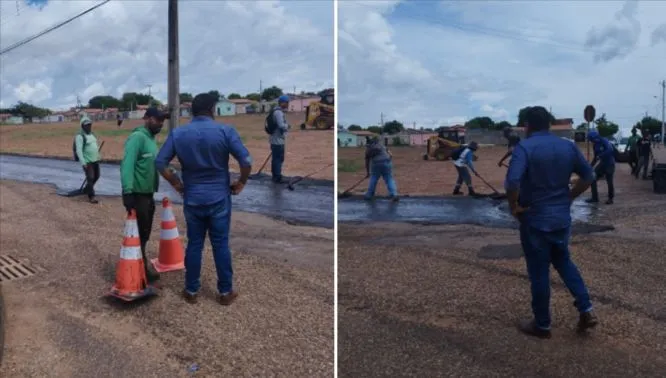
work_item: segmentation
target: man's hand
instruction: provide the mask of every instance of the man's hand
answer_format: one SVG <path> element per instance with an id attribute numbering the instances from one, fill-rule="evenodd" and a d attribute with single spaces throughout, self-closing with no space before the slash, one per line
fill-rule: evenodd
<path id="1" fill-rule="evenodd" d="M 366 171 L 366 178 L 369 178 L 370 176 L 370 172 L 368 171 Z"/>
<path id="2" fill-rule="evenodd" d="M 232 195 L 237 195 L 241 193 L 245 186 L 245 183 L 244 183 L 240 181 L 235 181 L 230 185 Z"/>
<path id="3" fill-rule="evenodd" d="M 501 167 L 503 165 L 503 161 L 499 161 L 497 165 L 499 166 L 497 167 Z"/>
<path id="4" fill-rule="evenodd" d="M 478 173 L 479 172 L 474 171 L 473 173 L 476 177 L 480 177 Z"/>
<path id="5" fill-rule="evenodd" d="M 181 180 L 175 180 L 175 182 L 171 183 L 172 187 L 182 196 L 184 192 L 184 186 Z"/>
<path id="6" fill-rule="evenodd" d="M 520 220 L 520 215 L 521 215 L 530 208 L 525 208 L 521 206 L 517 203 L 513 203 L 511 204 L 510 205 L 510 209 L 511 213 L 516 219 Z"/>
<path id="7" fill-rule="evenodd" d="M 135 209 L 135 197 L 131 194 L 123 194 L 122 197 L 123 201 L 123 205 L 125 208 L 128 214 L 132 211 L 131 210 Z"/>

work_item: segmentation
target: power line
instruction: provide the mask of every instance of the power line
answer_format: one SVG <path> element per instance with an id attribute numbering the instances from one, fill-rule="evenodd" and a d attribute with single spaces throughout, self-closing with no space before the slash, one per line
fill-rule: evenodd
<path id="1" fill-rule="evenodd" d="M 96 9 L 109 2 L 111 0 L 106 0 L 72 17 L 49 28 L 31 37 L 27 38 L 12 45 L 0 51 L 0 55 L 4 54 L 28 43 L 61 27 L 77 19 L 86 14 L 91 12 Z"/>

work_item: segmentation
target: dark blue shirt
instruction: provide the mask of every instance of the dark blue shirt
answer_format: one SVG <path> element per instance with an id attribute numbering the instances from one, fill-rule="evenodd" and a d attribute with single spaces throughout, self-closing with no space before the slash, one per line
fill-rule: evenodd
<path id="1" fill-rule="evenodd" d="M 594 141 L 593 148 L 595 159 L 598 159 L 601 165 L 605 167 L 611 167 L 615 165 L 615 161 L 614 150 L 610 142 L 606 139 L 602 137 L 598 137 L 600 138 Z"/>
<path id="2" fill-rule="evenodd" d="M 182 168 L 182 178 L 184 186 L 184 204 L 194 206 L 208 205 L 216 203 L 228 197 L 230 193 L 229 155 L 233 156 L 238 162 L 241 167 L 251 166 L 251 156 L 243 144 L 237 131 L 231 126 L 220 124 L 207 117 L 194 117 L 191 123 L 182 126 L 175 129 L 169 134 L 156 159 L 156 166 L 159 171 L 164 170 L 176 155 Z"/>
<path id="3" fill-rule="evenodd" d="M 539 230 L 549 232 L 563 229 L 571 225 L 569 184 L 572 173 L 578 174 L 583 180 L 591 182 L 593 178 L 593 172 L 592 168 L 576 145 L 576 144 L 547 132 L 535 132 L 529 137 L 523 140 L 514 148 L 505 182 L 505 190 L 519 190 L 519 204 L 529 209 L 524 213 L 522 221 Z"/>

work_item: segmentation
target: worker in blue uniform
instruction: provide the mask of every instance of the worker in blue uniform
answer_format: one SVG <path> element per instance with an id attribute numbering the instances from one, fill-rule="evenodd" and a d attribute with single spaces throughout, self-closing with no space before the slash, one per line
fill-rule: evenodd
<path id="1" fill-rule="evenodd" d="M 521 323 L 518 328 L 525 334 L 548 339 L 551 335 L 550 292 L 550 265 L 552 264 L 575 299 L 574 303 L 580 314 L 577 328 L 581 333 L 597 325 L 598 321 L 593 312 L 589 294 L 580 272 L 570 257 L 569 244 L 571 225 L 570 207 L 573 200 L 587 190 L 594 178 L 592 168 L 575 144 L 550 133 L 550 114 L 545 108 L 536 106 L 529 110 L 526 119 L 526 137 L 513 150 L 505 182 L 511 213 L 520 222 L 520 237 L 531 287 L 533 319 Z M 573 188 L 569 188 L 570 177 L 575 172 L 580 178 Z"/>

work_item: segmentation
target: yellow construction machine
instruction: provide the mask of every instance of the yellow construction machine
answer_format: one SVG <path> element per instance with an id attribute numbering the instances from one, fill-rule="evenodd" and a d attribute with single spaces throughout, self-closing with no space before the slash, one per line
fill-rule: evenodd
<path id="1" fill-rule="evenodd" d="M 429 137 L 426 146 L 426 152 L 423 156 L 424 161 L 432 158 L 438 161 L 444 161 L 450 159 L 453 151 L 464 144 L 464 137 L 460 137 L 459 130 L 454 129 L 450 130 L 443 129 L 438 132 L 438 135 Z M 478 157 L 474 155 L 472 160 L 476 161 Z"/>
<path id="2" fill-rule="evenodd" d="M 304 130 L 308 127 L 320 130 L 334 129 L 334 121 L 335 105 L 334 90 L 330 89 L 322 93 L 322 99 L 318 102 L 311 103 L 306 107 L 305 122 L 300 125 L 300 129 Z"/>

